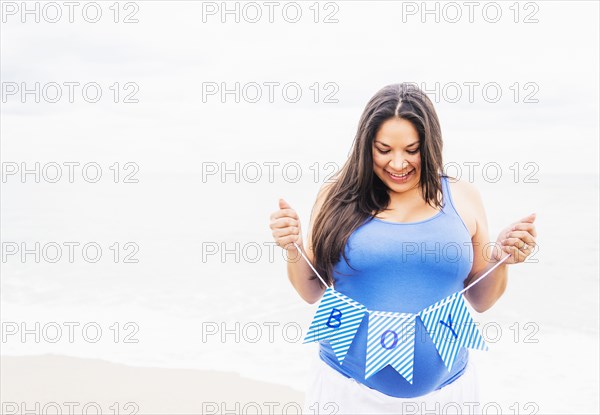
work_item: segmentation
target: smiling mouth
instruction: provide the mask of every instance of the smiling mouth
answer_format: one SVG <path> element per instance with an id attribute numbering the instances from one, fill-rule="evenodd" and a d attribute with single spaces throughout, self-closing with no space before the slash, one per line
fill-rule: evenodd
<path id="1" fill-rule="evenodd" d="M 414 169 L 406 173 L 402 174 L 395 174 L 390 172 L 386 170 L 385 171 L 391 176 L 395 178 L 401 179 L 405 178 L 409 175 L 414 171 Z"/>

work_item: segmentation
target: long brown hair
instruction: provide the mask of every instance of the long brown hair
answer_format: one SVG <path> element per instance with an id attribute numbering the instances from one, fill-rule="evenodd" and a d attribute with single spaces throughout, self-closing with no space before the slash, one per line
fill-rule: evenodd
<path id="1" fill-rule="evenodd" d="M 441 131 L 438 117 L 431 101 L 416 85 L 409 83 L 386 85 L 374 95 L 367 104 L 362 114 L 350 154 L 343 166 L 336 174 L 326 194 L 323 204 L 314 221 L 311 242 L 314 253 L 315 266 L 328 285 L 332 284 L 334 267 L 339 261 L 341 255 L 348 262 L 344 249 L 351 233 L 369 218 L 385 209 L 390 201 L 387 187 L 373 171 L 372 143 L 380 126 L 389 119 L 396 117 L 410 121 L 418 132 L 421 162 L 420 189 L 424 199 L 430 206 L 437 208 L 442 205 L 440 176 L 443 172 Z"/>

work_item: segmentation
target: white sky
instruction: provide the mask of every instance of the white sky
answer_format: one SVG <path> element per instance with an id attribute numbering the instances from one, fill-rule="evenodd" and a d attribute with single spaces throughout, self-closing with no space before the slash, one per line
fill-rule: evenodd
<path id="1" fill-rule="evenodd" d="M 393 82 L 413 81 L 432 89 L 434 84 L 458 83 L 464 96 L 458 104 L 442 99 L 436 106 L 443 127 L 446 160 L 495 160 L 507 166 L 516 160 L 537 162 L 542 173 L 575 172 L 598 172 L 598 3 L 593 1 L 569 2 L 552 1 L 520 3 L 520 21 L 532 13 L 539 23 L 514 23 L 513 2 L 499 2 L 503 14 L 498 23 L 486 23 L 481 10 L 491 2 L 478 2 L 472 23 L 468 22 L 468 7 L 457 1 L 464 16 L 459 23 L 435 22 L 435 16 L 407 15 L 403 24 L 403 8 L 420 7 L 421 2 L 336 2 L 338 24 L 312 23 L 311 2 L 300 2 L 304 17 L 297 24 L 286 23 L 279 12 L 288 2 L 279 2 L 274 15 L 275 23 L 267 23 L 268 7 L 257 1 L 264 15 L 260 23 L 234 22 L 234 15 L 222 24 L 219 16 L 206 15 L 207 23 L 202 23 L 203 2 L 186 1 L 178 2 L 140 1 L 135 15 L 139 24 L 112 23 L 111 2 L 100 2 L 104 15 L 96 25 L 83 21 L 80 9 L 75 9 L 74 23 L 67 23 L 68 8 L 62 5 L 63 19 L 58 23 L 34 22 L 31 15 L 24 24 L 19 13 L 7 15 L 5 1 L 1 37 L 1 82 L 41 82 L 99 82 L 104 96 L 96 105 L 77 99 L 75 103 L 41 104 L 19 102 L 17 96 L 4 97 L 8 102 L 2 104 L 2 151 L 4 160 L 88 159 L 101 157 L 140 160 L 149 170 L 181 169 L 182 161 L 192 169 L 202 153 L 214 159 L 233 159 L 268 154 L 274 159 L 287 157 L 338 160 L 347 154 L 363 106 L 380 87 Z M 296 82 L 302 86 L 303 98 L 298 104 L 286 103 L 279 95 L 275 103 L 223 104 L 215 100 L 202 104 L 202 82 L 232 83 Z M 140 87 L 138 104 L 112 104 L 109 85 L 134 81 Z M 498 83 L 503 96 L 498 103 L 485 102 L 478 86 L 473 104 L 467 101 L 467 82 Z M 311 103 L 309 86 L 317 82 L 338 84 L 337 104 Z M 512 102 L 514 83 L 520 83 L 519 103 Z M 525 95 L 535 90 L 536 103 L 523 103 Z M 321 18 L 335 9 L 321 2 Z M 174 158 L 162 159 L 159 167 L 155 157 L 171 153 Z M 449 15 L 452 11 L 443 1 L 438 7 Z M 121 10 L 121 18 L 134 9 Z M 525 87 L 527 81 L 538 85 Z"/>

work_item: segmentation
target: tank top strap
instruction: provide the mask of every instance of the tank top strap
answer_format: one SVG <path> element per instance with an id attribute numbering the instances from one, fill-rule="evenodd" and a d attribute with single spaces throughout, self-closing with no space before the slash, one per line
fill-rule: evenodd
<path id="1" fill-rule="evenodd" d="M 452 205 L 450 194 L 450 193 L 447 176 L 441 175 L 440 176 L 442 188 L 442 210 L 446 213 L 451 213 L 451 203 Z"/>
<path id="2" fill-rule="evenodd" d="M 451 194 L 449 181 L 448 177 L 441 175 L 442 186 L 443 200 L 443 206 L 442 210 L 447 214 L 456 216 L 462 221 L 455 207 Z"/>

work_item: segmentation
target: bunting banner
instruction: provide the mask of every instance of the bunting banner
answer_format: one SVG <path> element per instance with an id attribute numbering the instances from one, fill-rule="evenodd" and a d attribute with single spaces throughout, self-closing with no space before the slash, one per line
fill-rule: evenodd
<path id="1" fill-rule="evenodd" d="M 312 322 L 306 335 L 303 343 L 313 342 L 321 340 L 328 340 L 340 364 L 342 364 L 349 348 L 360 325 L 366 312 L 366 308 L 361 304 L 342 294 L 328 287 L 324 293 Z"/>
<path id="2" fill-rule="evenodd" d="M 417 315 L 421 319 L 446 368 L 451 371 L 456 357 L 462 347 L 487 351 L 487 346 L 466 306 L 462 292 L 457 292 L 424 309 L 418 314 L 375 311 L 368 310 L 365 306 L 328 286 L 321 299 L 315 315 L 304 339 L 304 343 L 328 340 L 341 365 L 364 317 L 368 315 L 368 322 L 365 379 L 369 378 L 388 365 L 392 367 L 410 383 L 413 383 L 414 350 L 415 340 L 415 323 Z"/>
<path id="3" fill-rule="evenodd" d="M 404 313 L 382 312 L 369 312 L 369 319 L 367 343 L 366 366 L 365 380 L 389 364 L 412 385 L 413 379 L 414 347 L 415 333 L 415 327 L 414 327 L 416 315 Z"/>
<path id="4" fill-rule="evenodd" d="M 456 357 L 461 347 L 465 347 L 475 349 L 488 351 L 488 349 L 465 304 L 463 296 L 458 293 L 454 294 L 421 311 L 419 315 L 439 354 L 448 370 L 451 371 Z"/>
<path id="5" fill-rule="evenodd" d="M 366 352 L 365 379 L 374 375 L 388 365 L 392 367 L 412 385 L 413 380 L 415 333 L 415 324 L 417 315 L 421 319 L 447 370 L 451 371 L 457 355 L 463 347 L 486 351 L 488 348 L 464 301 L 463 293 L 487 276 L 512 255 L 505 256 L 476 280 L 460 291 L 456 292 L 415 314 L 411 313 L 386 312 L 369 310 L 362 304 L 339 292 L 325 282 L 296 243 L 297 249 L 322 282 L 327 287 L 321 299 L 315 315 L 303 343 L 328 340 L 338 360 L 342 364 L 363 319 L 368 313 L 367 348 Z"/>

